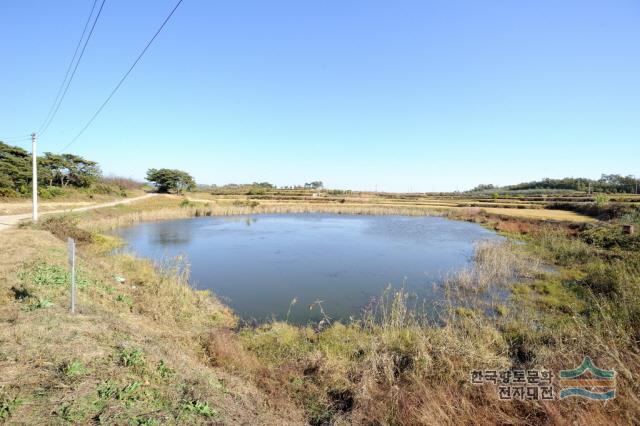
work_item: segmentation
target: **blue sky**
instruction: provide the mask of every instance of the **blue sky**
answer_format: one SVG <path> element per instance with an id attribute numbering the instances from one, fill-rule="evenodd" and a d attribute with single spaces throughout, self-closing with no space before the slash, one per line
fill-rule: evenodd
<path id="1" fill-rule="evenodd" d="M 506 184 L 546 177 L 582 176 L 597 177 L 602 173 L 640 174 L 640 2 L 636 1 L 350 1 L 223 1 L 185 0 L 169 24 L 97 120 L 69 150 L 100 162 L 104 172 L 141 178 L 150 167 L 182 168 L 192 173 L 198 182 L 216 184 L 266 181 L 286 186 L 321 179 L 328 187 L 396 191 L 463 190 L 480 183 Z M 46 1 L 6 0 L 0 3 L 0 138 L 29 133 L 40 126 L 54 98 L 92 4 L 91 0 Z M 174 4 L 174 0 L 135 1 L 108 0 L 58 116 L 40 142 L 40 151 L 58 151 L 78 132 L 115 85 Z"/>

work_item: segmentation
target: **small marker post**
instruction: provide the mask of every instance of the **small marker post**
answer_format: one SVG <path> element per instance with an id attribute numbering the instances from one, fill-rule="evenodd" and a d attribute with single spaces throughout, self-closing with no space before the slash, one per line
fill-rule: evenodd
<path id="1" fill-rule="evenodd" d="M 68 238 L 68 253 L 71 282 L 70 284 L 71 294 L 70 313 L 75 315 L 76 293 L 76 287 L 75 264 L 75 242 L 73 238 Z"/>

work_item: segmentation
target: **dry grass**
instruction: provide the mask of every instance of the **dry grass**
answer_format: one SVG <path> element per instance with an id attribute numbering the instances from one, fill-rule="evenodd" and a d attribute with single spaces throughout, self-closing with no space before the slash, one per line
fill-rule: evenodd
<path id="1" fill-rule="evenodd" d="M 475 207 L 457 207 L 440 203 L 407 203 L 381 202 L 377 199 L 366 201 L 349 199 L 344 202 L 320 200 L 309 201 L 303 200 L 286 201 L 282 200 L 251 200 L 243 196 L 233 196 L 202 198 L 182 198 L 174 196 L 161 196 L 127 205 L 101 209 L 83 214 L 81 218 L 82 227 L 92 231 L 101 231 L 129 225 L 143 221 L 152 221 L 207 216 L 223 216 L 255 214 L 302 213 L 320 213 L 370 215 L 398 215 L 413 216 L 436 215 L 463 216 L 471 213 L 475 216 L 482 216 L 490 213 L 504 217 L 524 218 L 529 216 L 538 220 L 545 219 L 581 223 L 594 220 L 576 213 L 558 210 L 500 209 L 482 209 Z"/>
<path id="2" fill-rule="evenodd" d="M 582 223 L 587 222 L 596 222 L 596 219 L 570 211 L 561 210 L 539 209 L 519 209 L 497 208 L 482 208 L 485 212 L 490 214 L 520 218 L 529 218 L 545 220 L 552 220 Z"/>
<path id="3" fill-rule="evenodd" d="M 405 291 L 390 289 L 377 300 L 363 319 L 348 324 L 332 323 L 299 328 L 280 321 L 253 329 L 234 330 L 235 317 L 210 294 L 194 291 L 187 285 L 187 265 L 180 260 L 158 267 L 127 255 L 105 256 L 113 241 L 100 236 L 80 250 L 80 314 L 72 318 L 66 311 L 67 289 L 57 285 L 66 257 L 63 243 L 45 231 L 29 229 L 12 230 L 2 234 L 4 255 L 0 261 L 0 318 L 7 326 L 0 328 L 1 403 L 10 408 L 9 418 L 35 425 L 44 417 L 55 423 L 87 423 L 93 417 L 118 425 L 126 422 L 254 424 L 350 424 L 393 425 L 470 424 L 632 424 L 640 416 L 638 339 L 636 314 L 640 304 L 636 270 L 629 266 L 615 272 L 624 285 L 614 288 L 614 295 L 594 295 L 575 285 L 585 281 L 585 267 L 598 259 L 625 258 L 634 254 L 607 251 L 587 245 L 566 228 L 549 227 L 538 222 L 487 217 L 479 207 L 448 209 L 460 218 L 482 222 L 499 230 L 528 233 L 526 243 L 479 244 L 475 254 L 476 266 L 448 278 L 448 300 L 437 323 L 413 308 Z M 260 201 L 252 207 L 241 197 L 185 202 L 179 197 L 158 197 L 139 203 L 78 214 L 79 225 L 92 232 L 141 221 L 219 214 L 314 212 L 365 214 L 440 214 L 445 212 L 432 206 L 407 206 L 378 202 L 374 196 L 369 203 L 341 202 Z M 576 366 L 587 353 L 602 367 L 617 369 L 619 398 L 605 404 L 574 401 L 500 401 L 492 386 L 477 387 L 468 383 L 471 369 L 542 367 L 555 370 Z M 542 262 L 556 264 L 557 272 L 546 272 Z M 70 230 L 63 226 L 55 226 L 61 237 Z M 497 293 L 512 294 L 512 298 L 495 297 Z"/>
<path id="4" fill-rule="evenodd" d="M 119 206 L 87 213 L 81 216 L 81 223 L 84 228 L 94 231 L 100 231 L 125 226 L 143 221 L 152 221 L 207 216 L 227 216 L 253 214 L 302 213 L 318 212 L 339 214 L 398 215 L 409 215 L 414 216 L 441 214 L 437 209 L 416 206 L 410 207 L 400 207 L 389 205 L 330 204 L 316 204 L 296 202 L 282 203 L 270 203 L 260 202 L 255 205 L 245 202 L 239 203 L 237 199 L 212 202 L 203 202 L 199 200 L 191 200 L 186 203 L 182 198 L 166 196 L 143 201 L 126 206 Z"/>
<path id="5" fill-rule="evenodd" d="M 284 323 L 268 324 L 256 330 L 244 330 L 243 344 L 234 350 L 239 353 L 244 350 L 254 354 L 270 368 L 271 381 L 262 381 L 261 386 L 285 388 L 298 404 L 303 405 L 312 424 L 379 424 L 383 425 L 480 424 L 632 424 L 638 415 L 637 377 L 640 360 L 633 348 L 634 343 L 615 336 L 624 336 L 629 330 L 611 322 L 601 329 L 575 311 L 581 307 L 581 300 L 551 276 L 541 271 L 540 264 L 526 251 L 506 243 L 488 243 L 479 245 L 476 251 L 476 267 L 466 275 L 452 276 L 447 285 L 454 288 L 470 290 L 477 295 L 507 289 L 514 280 L 525 280 L 519 285 L 538 295 L 529 299 L 501 300 L 502 305 L 495 315 L 485 315 L 488 299 L 459 292 L 467 308 L 454 301 L 442 314 L 440 326 L 429 321 L 408 304 L 408 295 L 401 290 L 388 292 L 362 321 L 345 325 L 337 323 L 321 330 L 295 327 Z M 598 365 L 614 368 L 619 373 L 618 398 L 607 403 L 581 403 L 575 400 L 545 402 L 533 401 L 501 401 L 492 386 L 476 387 L 469 383 L 469 372 L 474 369 L 545 368 L 556 372 L 579 364 L 585 354 L 592 356 Z M 599 312 L 606 315 L 607 309 L 602 305 Z"/>
<path id="6" fill-rule="evenodd" d="M 66 255 L 64 243 L 45 231 L 21 229 L 7 231 L 2 235 L 3 255 L 0 261 L 0 320 L 4 324 L 0 329 L 0 367 L 3 373 L 0 379 L 0 403 L 9 408 L 1 417 L 22 424 L 89 424 L 92 417 L 109 424 L 191 424 L 301 424 L 296 408 L 289 405 L 276 405 L 261 391 L 249 382 L 220 368 L 210 366 L 200 344 L 203 336 L 227 330 L 236 322 L 234 316 L 210 294 L 192 291 L 186 284 L 185 270 L 180 263 L 158 270 L 149 263 L 126 256 L 102 256 L 90 246 L 79 250 L 79 276 L 78 315 L 68 314 L 68 291 L 66 281 Z M 126 278 L 121 283 L 114 277 Z"/>

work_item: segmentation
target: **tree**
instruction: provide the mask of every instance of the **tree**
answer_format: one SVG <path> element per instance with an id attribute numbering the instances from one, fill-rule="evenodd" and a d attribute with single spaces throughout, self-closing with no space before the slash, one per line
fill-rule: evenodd
<path id="1" fill-rule="evenodd" d="M 323 187 L 323 182 L 321 181 L 313 181 L 309 183 L 305 183 L 304 186 L 305 189 L 322 189 Z"/>
<path id="2" fill-rule="evenodd" d="M 29 153 L 23 149 L 0 142 L 0 189 L 7 191 L 7 194 L 15 194 L 15 192 L 19 192 L 26 193 L 31 181 L 31 158 Z"/>
<path id="3" fill-rule="evenodd" d="M 99 179 L 101 175 L 101 171 L 97 163 L 72 154 L 64 154 L 60 155 L 47 152 L 39 160 L 39 180 L 45 182 L 51 187 L 55 184 L 60 186 L 89 187 Z"/>
<path id="4" fill-rule="evenodd" d="M 178 194 L 185 190 L 189 191 L 196 187 L 195 180 L 186 172 L 180 170 L 163 168 L 164 169 L 149 169 L 147 172 L 146 180 L 153 183 L 159 191 L 157 192 L 166 193 L 174 191 Z"/>
<path id="5" fill-rule="evenodd" d="M 38 158 L 38 179 L 40 184 L 48 186 L 59 186 L 88 187 L 94 184 L 101 176 L 101 172 L 97 163 L 73 154 L 64 154 L 60 155 L 47 152 L 42 156 Z M 32 176 L 31 154 L 23 149 L 0 142 L 0 189 L 13 191 L 24 194 L 29 192 Z"/>
<path id="6" fill-rule="evenodd" d="M 471 190 L 471 192 L 479 192 L 497 189 L 493 184 L 480 184 Z"/>

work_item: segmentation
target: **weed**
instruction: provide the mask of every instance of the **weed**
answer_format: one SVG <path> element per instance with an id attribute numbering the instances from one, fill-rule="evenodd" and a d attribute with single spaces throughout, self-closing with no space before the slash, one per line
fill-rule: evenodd
<path id="1" fill-rule="evenodd" d="M 613 264 L 607 264 L 601 261 L 595 261 L 587 265 L 586 270 L 586 275 L 580 284 L 582 284 L 596 293 L 609 296 L 620 293 L 622 283 L 621 268 Z"/>
<path id="2" fill-rule="evenodd" d="M 118 302 L 124 303 L 126 305 L 130 308 L 133 307 L 134 302 L 132 298 L 130 296 L 122 294 L 120 294 L 114 299 Z"/>
<path id="3" fill-rule="evenodd" d="M 195 206 L 195 203 L 194 203 L 187 199 L 183 199 L 180 204 L 179 206 L 182 208 L 190 208 Z"/>
<path id="4" fill-rule="evenodd" d="M 214 417 L 218 416 L 218 411 L 213 408 L 209 406 L 208 402 L 204 402 L 196 400 L 194 401 L 183 402 L 181 407 L 184 411 L 206 417 Z"/>
<path id="5" fill-rule="evenodd" d="M 499 304 L 494 307 L 494 310 L 496 314 L 503 317 L 507 315 L 509 311 L 508 307 L 503 304 Z"/>
<path id="6" fill-rule="evenodd" d="M 29 269 L 23 269 L 19 274 L 19 278 L 31 284 L 42 286 L 59 287 L 68 285 L 70 281 L 70 277 L 66 270 L 59 266 L 45 263 L 38 263 Z"/>
<path id="7" fill-rule="evenodd" d="M 132 425 L 137 426 L 157 426 L 161 424 L 158 420 L 148 417 L 137 417 L 132 420 Z"/>
<path id="8" fill-rule="evenodd" d="M 169 377 L 173 374 L 173 370 L 167 366 L 167 365 L 164 360 L 160 360 L 160 361 L 157 366 L 156 370 L 160 376 L 160 377 L 165 378 Z"/>
<path id="9" fill-rule="evenodd" d="M 74 360 L 67 363 L 62 366 L 62 371 L 65 376 L 71 378 L 82 375 L 87 374 L 88 370 L 80 361 Z"/>
<path id="10" fill-rule="evenodd" d="M 119 389 L 117 383 L 111 380 L 107 380 L 100 385 L 97 389 L 97 393 L 99 398 L 104 399 L 109 399 L 113 397 L 118 393 Z"/>
<path id="11" fill-rule="evenodd" d="M 144 354 L 141 350 L 135 349 L 124 348 L 120 350 L 119 359 L 121 365 L 127 367 L 136 367 L 143 366 L 145 362 Z"/>
<path id="12" fill-rule="evenodd" d="M 77 424 L 82 423 L 86 416 L 86 414 L 84 410 L 74 407 L 74 403 L 63 403 L 57 410 L 56 408 L 55 414 L 57 415 L 65 421 L 73 424 Z"/>
<path id="13" fill-rule="evenodd" d="M 0 420 L 3 420 L 11 416 L 11 414 L 24 402 L 20 398 L 16 397 L 12 398 L 3 397 L 0 401 Z"/>
<path id="14" fill-rule="evenodd" d="M 125 402 L 127 405 L 139 399 L 139 394 L 138 392 L 143 383 L 136 381 L 128 383 L 123 386 L 112 380 L 107 380 L 100 385 L 97 389 L 98 397 L 103 400 L 113 399 Z"/>
<path id="15" fill-rule="evenodd" d="M 142 384 L 141 382 L 135 381 L 127 384 L 118 391 L 115 396 L 117 400 L 126 401 L 124 402 L 130 403 L 138 399 L 139 395 L 137 393 Z"/>
<path id="16" fill-rule="evenodd" d="M 23 307 L 24 312 L 25 311 L 33 311 L 39 309 L 44 309 L 49 308 L 53 306 L 53 302 L 50 300 L 46 298 L 36 298 L 35 302 L 30 303 Z"/>
<path id="17" fill-rule="evenodd" d="M 291 301 L 289 306 L 288 309 L 285 322 L 289 322 L 289 319 L 291 312 L 292 307 L 297 303 L 297 299 L 295 296 Z"/>
<path id="18" fill-rule="evenodd" d="M 18 274 L 19 279 L 28 284 L 34 284 L 39 286 L 54 287 L 61 287 L 70 285 L 70 273 L 64 268 L 58 265 L 43 262 L 39 262 L 29 266 L 25 266 Z M 83 289 L 95 283 L 80 274 L 76 275 L 76 284 L 78 288 Z"/>

